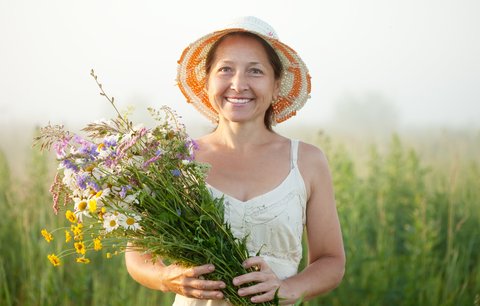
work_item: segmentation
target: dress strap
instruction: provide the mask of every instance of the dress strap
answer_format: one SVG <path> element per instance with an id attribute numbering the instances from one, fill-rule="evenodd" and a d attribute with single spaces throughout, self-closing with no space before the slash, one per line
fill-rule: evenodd
<path id="1" fill-rule="evenodd" d="M 298 152 L 298 147 L 299 141 L 297 140 L 293 140 L 292 138 L 291 143 L 291 167 L 293 170 L 296 166 L 297 168 Z"/>

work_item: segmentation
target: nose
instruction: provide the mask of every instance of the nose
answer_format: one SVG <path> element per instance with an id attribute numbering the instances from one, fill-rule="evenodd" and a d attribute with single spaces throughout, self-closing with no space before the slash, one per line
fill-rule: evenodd
<path id="1" fill-rule="evenodd" d="M 232 77 L 230 87 L 231 89 L 236 91 L 237 92 L 241 92 L 245 91 L 249 89 L 248 81 L 244 73 L 243 73 L 239 71 Z"/>

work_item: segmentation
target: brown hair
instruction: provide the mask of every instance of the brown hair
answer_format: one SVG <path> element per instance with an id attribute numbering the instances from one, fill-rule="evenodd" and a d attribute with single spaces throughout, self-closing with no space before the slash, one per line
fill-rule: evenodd
<path id="1" fill-rule="evenodd" d="M 274 73 L 275 80 L 279 80 L 281 77 L 283 69 L 282 63 L 279 56 L 271 45 L 258 35 L 249 32 L 240 31 L 236 32 L 232 32 L 225 35 L 216 41 L 210 49 L 206 57 L 205 70 L 208 78 L 214 59 L 216 51 L 218 47 L 227 37 L 236 36 L 242 36 L 252 38 L 259 42 L 263 47 L 266 53 L 270 63 L 273 69 Z M 269 131 L 273 131 L 272 126 L 273 112 L 273 108 L 271 104 L 265 114 L 264 121 L 265 125 Z"/>

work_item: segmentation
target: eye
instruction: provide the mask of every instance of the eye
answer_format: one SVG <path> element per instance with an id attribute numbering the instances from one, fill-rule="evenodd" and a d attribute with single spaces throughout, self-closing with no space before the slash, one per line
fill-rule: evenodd
<path id="1" fill-rule="evenodd" d="M 252 68 L 248 70 L 250 71 L 249 72 L 256 75 L 262 75 L 263 73 L 263 71 L 261 69 L 257 68 Z"/>
<path id="2" fill-rule="evenodd" d="M 232 68 L 228 66 L 222 66 L 224 67 L 220 67 L 218 70 L 218 72 L 226 73 L 227 72 L 231 72 L 232 70 Z"/>

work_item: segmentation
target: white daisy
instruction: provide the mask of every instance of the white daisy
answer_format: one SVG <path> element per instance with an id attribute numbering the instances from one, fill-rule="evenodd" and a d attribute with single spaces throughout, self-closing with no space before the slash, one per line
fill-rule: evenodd
<path id="1" fill-rule="evenodd" d="M 98 167 L 96 167 L 92 170 L 91 174 L 94 179 L 99 180 L 105 175 L 103 169 Z"/>
<path id="2" fill-rule="evenodd" d="M 145 161 L 144 157 L 142 156 L 137 155 L 133 155 L 129 160 L 128 158 L 127 165 L 129 165 L 138 168 L 142 167 Z"/>
<path id="3" fill-rule="evenodd" d="M 118 214 L 118 215 L 110 213 L 106 213 L 104 216 L 104 219 L 103 226 L 105 229 L 107 233 L 117 229 L 119 226 L 119 217 L 124 215 L 120 214 Z"/>
<path id="4" fill-rule="evenodd" d="M 137 193 L 128 195 L 123 199 L 123 203 L 124 202 L 127 204 L 138 204 L 139 202 L 137 198 L 137 197 L 139 193 L 138 191 Z"/>
<path id="5" fill-rule="evenodd" d="M 62 180 L 62 181 L 70 190 L 74 190 L 77 188 L 76 185 L 76 178 L 75 173 L 73 170 L 66 168 L 63 172 L 64 176 Z"/>
<path id="6" fill-rule="evenodd" d="M 74 203 L 74 213 L 77 218 L 80 222 L 83 220 L 83 216 L 85 216 L 90 217 L 88 200 L 86 200 L 82 198 L 75 197 L 74 199 L 73 197 Z"/>
<path id="7" fill-rule="evenodd" d="M 121 214 L 120 216 L 119 214 L 119 222 L 121 226 L 128 230 L 135 230 L 133 231 L 140 229 L 141 227 L 138 222 L 141 220 L 141 217 L 137 215 L 125 215 Z"/>
<path id="8" fill-rule="evenodd" d="M 95 200 L 96 202 L 97 207 L 99 207 L 100 208 L 104 206 L 104 202 L 105 198 L 109 195 L 111 191 L 110 188 L 106 188 L 106 189 L 101 190 L 98 192 L 91 196 L 89 200 Z"/>

